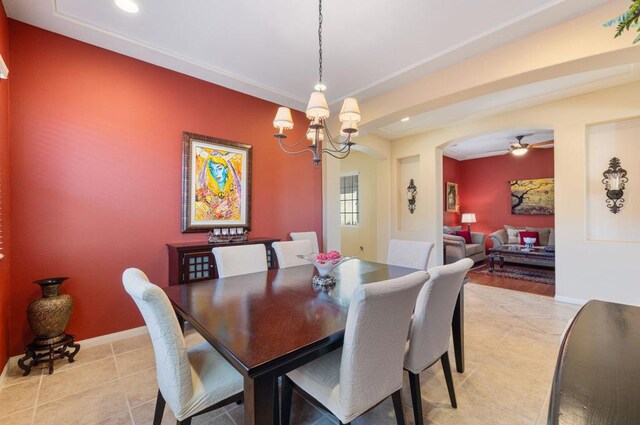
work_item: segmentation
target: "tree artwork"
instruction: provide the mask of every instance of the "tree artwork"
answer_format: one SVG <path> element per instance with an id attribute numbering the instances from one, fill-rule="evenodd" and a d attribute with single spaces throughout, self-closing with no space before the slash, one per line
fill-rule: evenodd
<path id="1" fill-rule="evenodd" d="M 554 178 L 542 178 L 544 179 L 522 180 L 510 181 L 512 206 L 512 214 L 521 215 L 554 215 Z"/>

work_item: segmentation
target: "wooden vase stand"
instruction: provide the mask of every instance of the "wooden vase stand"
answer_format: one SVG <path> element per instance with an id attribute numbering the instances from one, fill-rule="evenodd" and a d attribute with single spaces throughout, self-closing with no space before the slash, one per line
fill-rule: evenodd
<path id="1" fill-rule="evenodd" d="M 28 375 L 33 367 L 44 362 L 48 362 L 49 366 L 49 374 L 52 374 L 54 369 L 53 366 L 55 360 L 67 358 L 69 363 L 73 363 L 76 355 L 80 349 L 80 345 L 74 342 L 74 336 L 64 333 L 61 338 L 56 337 L 52 343 L 52 339 L 40 340 L 36 338 L 33 343 L 29 344 L 25 347 L 25 355 L 18 360 L 18 366 L 24 370 L 23 376 Z"/>

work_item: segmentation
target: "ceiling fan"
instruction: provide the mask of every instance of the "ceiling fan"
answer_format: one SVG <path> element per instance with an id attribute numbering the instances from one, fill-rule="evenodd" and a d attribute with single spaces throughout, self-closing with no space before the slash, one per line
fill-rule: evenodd
<path id="1" fill-rule="evenodd" d="M 526 137 L 531 135 L 520 135 L 515 137 L 517 142 L 510 145 L 510 150 L 506 153 L 510 153 L 516 156 L 521 156 L 527 153 L 529 149 L 533 149 L 540 148 L 554 144 L 554 140 L 553 140 L 531 144 L 525 143 L 522 140 Z"/>

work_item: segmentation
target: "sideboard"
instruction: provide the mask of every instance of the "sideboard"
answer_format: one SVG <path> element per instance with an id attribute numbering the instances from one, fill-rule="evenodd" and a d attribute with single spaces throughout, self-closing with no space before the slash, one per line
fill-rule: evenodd
<path id="1" fill-rule="evenodd" d="M 169 243 L 167 244 L 169 256 L 169 284 L 170 286 L 183 284 L 218 278 L 218 275 L 214 257 L 212 253 L 212 248 L 224 246 L 232 246 L 254 244 L 261 244 L 265 245 L 267 258 L 267 264 L 270 269 L 277 267 L 277 261 L 271 245 L 280 239 L 266 238 L 250 238 L 246 241 L 241 242 L 221 243 L 195 242 Z"/>

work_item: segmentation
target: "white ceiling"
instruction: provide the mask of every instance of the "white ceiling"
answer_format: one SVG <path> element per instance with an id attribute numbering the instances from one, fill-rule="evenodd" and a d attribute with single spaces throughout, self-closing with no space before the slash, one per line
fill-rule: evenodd
<path id="1" fill-rule="evenodd" d="M 246 0 L 137 0 L 141 13 L 132 16 L 116 8 L 111 0 L 2 0 L 9 17 L 61 34 L 255 96 L 299 109 L 304 109 L 309 93 L 317 79 L 317 2 L 285 0 L 256 1 Z M 330 104 L 352 94 L 365 99 L 482 52 L 561 22 L 601 4 L 607 0 L 414 0 L 400 1 L 378 0 L 329 0 L 324 3 L 324 77 Z"/>
<path id="2" fill-rule="evenodd" d="M 479 136 L 459 141 L 445 148 L 444 155 L 458 160 L 465 160 L 506 154 L 510 152 L 510 146 L 517 142 L 516 136 L 527 135 L 522 140 L 523 143 L 532 144 L 550 141 L 554 140 L 554 134 L 553 130 L 547 129 L 519 129 L 515 130 L 510 130 Z M 552 148 L 554 144 L 550 144 L 539 148 Z"/>

